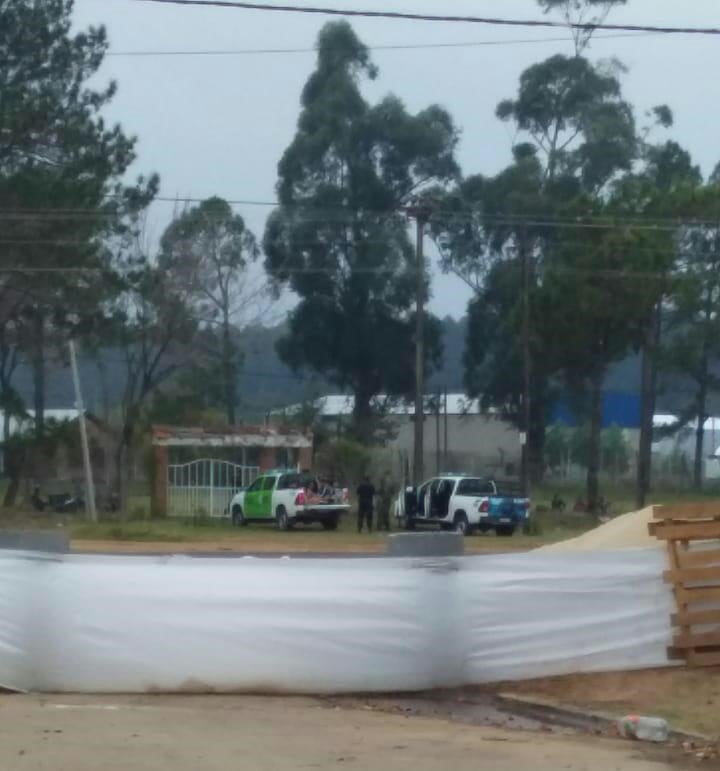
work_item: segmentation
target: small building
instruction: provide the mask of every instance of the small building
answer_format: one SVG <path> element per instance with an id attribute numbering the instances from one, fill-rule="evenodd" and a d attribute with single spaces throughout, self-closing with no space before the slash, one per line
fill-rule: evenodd
<path id="1" fill-rule="evenodd" d="M 653 443 L 653 464 L 659 474 L 669 478 L 676 478 L 680 481 L 684 478 L 691 478 L 694 463 L 697 420 L 693 420 L 669 436 L 659 439 Z M 711 417 L 706 420 L 704 427 L 704 435 L 705 451 L 703 455 L 703 478 L 707 481 L 720 480 L 720 417 Z M 655 415 L 654 422 L 655 429 L 666 428 L 678 422 L 677 416 L 668 414 Z"/>
<path id="2" fill-rule="evenodd" d="M 278 426 L 250 426 L 245 425 L 217 429 L 152 426 L 152 440 L 154 459 L 154 476 L 151 494 L 153 512 L 159 515 L 190 517 L 204 515 L 212 517 L 226 516 L 230 501 L 237 490 L 251 483 L 259 474 L 274 468 L 311 468 L 313 452 L 313 432 Z"/>
<path id="3" fill-rule="evenodd" d="M 66 493 L 85 496 L 85 473 L 81 448 L 80 432 L 77 409 L 47 409 L 45 413 L 46 426 L 54 425 L 59 430 L 56 435 L 57 441 L 51 445 L 52 450 L 39 461 L 23 463 L 21 472 L 23 483 L 21 494 L 27 499 L 36 485 L 44 496 L 55 493 Z M 117 480 L 115 457 L 116 457 L 117 434 L 105 421 L 86 411 L 85 415 L 90 457 L 98 502 L 102 504 L 108 499 Z M 24 418 L 10 417 L 7 423 L 7 436 L 30 435 L 34 429 L 34 411 L 28 410 Z M 4 456 L 8 449 L 3 446 L 0 450 L 0 473 L 11 476 L 19 470 L 13 470 L 12 458 Z M 135 466 L 129 473 L 131 479 L 143 479 L 144 471 L 142 459 L 137 457 Z M 0 410 L 0 419 L 4 423 L 4 416 Z"/>
<path id="4" fill-rule="evenodd" d="M 518 429 L 494 410 L 483 410 L 479 402 L 459 393 L 425 397 L 424 466 L 426 475 L 447 471 L 511 478 L 519 473 L 521 458 L 520 435 Z M 400 399 L 394 399 L 381 394 L 374 399 L 374 406 L 378 414 L 382 415 L 388 430 L 388 447 L 396 450 L 411 463 L 413 457 L 415 412 L 414 404 Z M 354 405 L 353 395 L 331 394 L 315 400 L 311 406 L 316 418 L 329 434 L 339 434 L 351 421 Z M 274 417 L 279 420 L 300 414 L 307 406 L 293 405 L 275 413 Z"/>

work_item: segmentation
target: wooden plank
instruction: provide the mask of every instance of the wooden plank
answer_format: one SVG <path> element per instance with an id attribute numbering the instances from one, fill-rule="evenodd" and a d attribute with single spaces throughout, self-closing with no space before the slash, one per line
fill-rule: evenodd
<path id="1" fill-rule="evenodd" d="M 689 662 L 691 666 L 704 667 L 711 667 L 720 666 L 720 650 L 718 651 L 701 652 L 697 651 L 693 652 Z"/>
<path id="2" fill-rule="evenodd" d="M 687 583 L 720 582 L 720 565 L 712 567 L 695 567 L 666 571 L 663 575 L 665 581 L 671 583 L 680 584 Z"/>
<path id="3" fill-rule="evenodd" d="M 678 627 L 682 626 L 689 627 L 700 625 L 720 624 L 720 608 L 711 610 L 695 611 L 688 611 L 681 613 L 676 613 L 671 616 L 671 621 L 674 627 Z"/>
<path id="4" fill-rule="evenodd" d="M 720 523 L 720 519 L 699 518 L 697 519 L 690 519 L 682 520 L 678 519 L 668 520 L 655 520 L 648 523 L 648 530 L 649 534 L 658 537 L 658 533 L 671 526 L 680 528 L 690 526 L 706 524 Z"/>
<path id="5" fill-rule="evenodd" d="M 703 540 L 720 539 L 720 520 L 703 522 L 687 523 L 676 524 L 671 522 L 665 522 L 651 523 L 649 527 L 651 534 L 662 540 Z"/>
<path id="6" fill-rule="evenodd" d="M 687 659 L 688 651 L 684 649 L 680 649 L 673 647 L 667 647 L 667 654 L 668 660 L 673 661 L 686 661 Z"/>
<path id="7" fill-rule="evenodd" d="M 713 565 L 720 565 L 720 549 L 697 549 L 692 551 L 681 550 L 678 555 L 679 563 L 681 568 L 702 567 Z"/>
<path id="8" fill-rule="evenodd" d="M 720 601 L 720 586 L 718 587 L 708 587 L 696 588 L 676 587 L 677 596 L 679 605 L 683 604 L 687 605 L 699 602 L 707 602 Z M 682 614 L 683 609 L 679 608 Z"/>
<path id="9" fill-rule="evenodd" d="M 654 518 L 660 520 L 683 520 L 720 518 L 720 500 L 711 500 L 707 501 L 700 501 L 682 504 L 655 506 L 653 514 Z"/>
<path id="10" fill-rule="evenodd" d="M 695 649 L 710 647 L 720 647 L 720 631 L 713 631 L 715 632 L 699 633 L 683 634 L 676 636 L 673 640 L 673 647 L 677 649 L 686 649 L 690 648 Z"/>
<path id="11" fill-rule="evenodd" d="M 680 568 L 679 559 L 679 554 L 680 548 L 677 542 L 673 541 L 666 541 L 666 547 L 670 565 L 672 570 L 677 570 Z M 681 594 L 676 587 L 673 591 L 677 609 L 680 615 L 687 613 L 689 607 L 683 601 Z M 679 624 L 681 634 L 687 634 L 691 632 L 691 627 Z"/>

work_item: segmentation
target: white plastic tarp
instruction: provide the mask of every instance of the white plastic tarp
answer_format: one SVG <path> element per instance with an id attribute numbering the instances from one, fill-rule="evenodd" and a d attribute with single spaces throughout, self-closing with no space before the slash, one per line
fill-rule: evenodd
<path id="1" fill-rule="evenodd" d="M 662 578 L 666 565 L 665 552 L 657 549 L 641 549 L 566 555 L 546 555 L 538 553 L 492 556 L 476 560 L 465 560 L 461 588 L 463 594 L 464 630 L 468 645 L 464 680 L 469 683 L 524 679 L 563 674 L 641 669 L 668 665 L 667 648 L 673 639 L 670 618 L 674 610 L 674 597 Z"/>
<path id="2" fill-rule="evenodd" d="M 3 555 L 0 559 L 0 687 L 22 690 L 27 683 L 27 650 L 25 610 L 30 604 L 29 593 L 30 562 L 19 554 L 15 559 L 8 555 Z"/>
<path id="3" fill-rule="evenodd" d="M 95 692 L 202 691 L 355 692 L 414 690 L 579 672 L 620 670 L 668 665 L 666 650 L 671 638 L 672 595 L 662 579 L 664 554 L 653 549 L 580 555 L 528 554 L 452 559 L 295 560 L 89 557 L 68 556 L 58 560 L 38 560 L 0 552 L 0 684 L 22 690 Z"/>

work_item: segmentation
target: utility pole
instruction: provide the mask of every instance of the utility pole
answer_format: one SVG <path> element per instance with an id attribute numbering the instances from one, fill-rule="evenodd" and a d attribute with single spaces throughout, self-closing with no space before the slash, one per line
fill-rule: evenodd
<path id="1" fill-rule="evenodd" d="M 436 453 L 436 474 L 439 476 L 442 470 L 441 453 L 440 425 L 441 405 L 441 395 L 438 391 L 436 398 L 435 410 L 436 416 L 436 437 L 435 441 Z"/>
<path id="2" fill-rule="evenodd" d="M 662 298 L 654 307 L 651 320 L 646 331 L 642 355 L 641 382 L 641 425 L 637 469 L 636 504 L 639 510 L 644 508 L 651 488 L 652 467 L 652 448 L 657 386 L 657 355 L 661 338 Z"/>
<path id="3" fill-rule="evenodd" d="M 530 493 L 530 472 L 529 439 L 531 420 L 531 368 L 530 331 L 530 308 L 529 301 L 530 279 L 530 256 L 528 248 L 526 229 L 523 225 L 520 235 L 520 254 L 522 265 L 522 334 L 523 368 L 522 428 L 521 433 L 522 461 L 522 491 L 524 496 L 528 497 Z"/>
<path id="4" fill-rule="evenodd" d="M 444 392 L 444 442 L 443 465 L 443 469 L 447 474 L 448 470 L 448 390 L 446 385 Z"/>
<path id="5" fill-rule="evenodd" d="M 416 320 L 415 343 L 415 405 L 413 478 L 415 486 L 420 485 L 424 478 L 424 362 L 425 308 L 425 283 L 426 275 L 424 253 L 424 236 L 425 226 L 430 216 L 429 205 L 420 203 L 407 208 L 407 214 L 416 220 Z"/>
<path id="6" fill-rule="evenodd" d="M 80 429 L 82 451 L 86 483 L 86 512 L 90 521 L 97 522 L 97 514 L 95 502 L 95 494 L 85 418 L 85 413 L 80 384 L 74 341 L 70 340 L 69 345 L 72 373 L 76 398 L 76 407 L 78 411 L 78 418 Z"/>

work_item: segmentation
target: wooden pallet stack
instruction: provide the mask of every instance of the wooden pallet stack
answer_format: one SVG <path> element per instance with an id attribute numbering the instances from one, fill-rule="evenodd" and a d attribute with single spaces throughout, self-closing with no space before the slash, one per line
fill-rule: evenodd
<path id="1" fill-rule="evenodd" d="M 650 525 L 650 533 L 666 543 L 671 569 L 665 573 L 665 580 L 673 584 L 678 612 L 673 615 L 674 636 L 673 645 L 668 652 L 670 658 L 684 661 L 692 667 L 720 666 L 720 501 L 704 501 L 680 505 L 658 506 L 654 507 L 654 521 Z"/>

